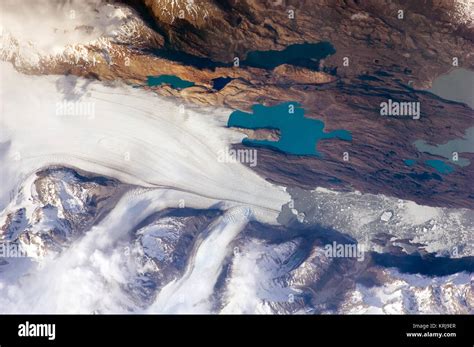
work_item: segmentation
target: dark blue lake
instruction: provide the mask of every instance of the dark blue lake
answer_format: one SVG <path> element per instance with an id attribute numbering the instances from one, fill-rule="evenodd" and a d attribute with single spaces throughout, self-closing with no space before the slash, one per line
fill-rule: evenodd
<path id="1" fill-rule="evenodd" d="M 265 51 L 253 51 L 248 53 L 246 58 L 242 63 L 242 65 L 266 69 L 272 69 L 283 64 L 289 64 L 313 69 L 317 69 L 319 65 L 319 61 L 336 52 L 331 43 L 327 42 L 322 42 L 318 43 L 307 43 L 291 45 L 280 51 L 273 50 Z"/>
<path id="2" fill-rule="evenodd" d="M 329 132 L 324 132 L 324 124 L 321 120 L 306 118 L 304 109 L 296 102 L 288 102 L 273 106 L 253 105 L 251 114 L 238 110 L 233 112 L 230 116 L 228 122 L 228 127 L 238 127 L 250 129 L 276 129 L 280 130 L 280 141 L 256 140 L 245 138 L 242 143 L 249 146 L 260 146 L 275 149 L 287 153 L 297 155 L 306 155 L 321 156 L 317 149 L 317 143 L 321 140 L 335 138 L 347 141 L 352 141 L 352 136 L 350 132 L 342 129 Z"/>
<path id="3" fill-rule="evenodd" d="M 317 43 L 306 43 L 289 45 L 284 50 L 252 51 L 247 54 L 246 58 L 241 60 L 241 65 L 268 69 L 272 69 L 277 66 L 283 64 L 289 64 L 297 66 L 307 67 L 312 69 L 317 68 L 319 64 L 319 60 L 323 59 L 336 52 L 334 46 L 329 42 L 324 41 Z M 190 65 L 201 69 L 205 68 L 213 70 L 218 67 L 232 66 L 234 62 L 229 62 L 225 63 L 211 60 L 211 59 L 196 56 L 179 51 L 174 51 L 161 49 L 159 50 L 150 50 L 149 52 L 157 56 L 171 60 L 180 62 L 186 65 Z"/>
<path id="4" fill-rule="evenodd" d="M 217 90 L 218 91 L 222 89 L 229 83 L 233 80 L 233 78 L 227 77 L 220 77 L 218 78 L 212 79 L 213 85 L 213 89 Z"/>
<path id="5" fill-rule="evenodd" d="M 148 86 L 157 86 L 165 84 L 166 85 L 170 85 L 172 88 L 177 89 L 184 89 L 189 87 L 194 86 L 194 83 L 189 81 L 184 80 L 174 75 L 160 75 L 158 76 L 147 76 L 147 82 Z"/>

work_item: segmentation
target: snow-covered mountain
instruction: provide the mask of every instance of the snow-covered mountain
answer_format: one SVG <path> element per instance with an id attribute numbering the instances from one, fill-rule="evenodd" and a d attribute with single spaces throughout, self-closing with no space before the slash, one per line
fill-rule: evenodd
<path id="1" fill-rule="evenodd" d="M 193 206 L 193 202 L 201 199 L 165 189 L 144 189 L 121 183 L 116 180 L 84 173 L 79 174 L 73 169 L 57 167 L 39 171 L 24 181 L 18 193 L 2 214 L 2 243 L 22 249 L 25 257 L 4 258 L 0 266 L 0 300 L 4 312 L 86 312 L 257 313 L 303 314 L 308 313 L 472 313 L 474 305 L 473 278 L 466 263 L 463 271 L 441 276 L 431 276 L 413 273 L 403 273 L 396 269 L 377 265 L 369 252 L 364 260 L 329 257 L 325 249 L 329 236 L 338 242 L 342 241 L 319 228 L 286 230 L 282 227 L 253 222 L 247 210 L 232 208 L 222 212 L 223 204 Z M 96 301 L 96 294 L 109 296 L 106 301 Z"/>
<path id="2" fill-rule="evenodd" d="M 57 5 L 53 2 L 37 0 L 25 3 L 7 0 L 1 2 L 2 20 L 0 31 L 0 60 L 10 62 L 18 69 L 29 71 L 43 71 L 63 65 L 84 65 L 85 68 L 99 64 L 113 64 L 110 57 L 116 54 L 123 57 L 124 51 L 119 49 L 120 44 L 138 48 L 145 43 L 149 43 L 158 36 L 128 7 L 121 5 L 106 4 L 96 0 L 63 2 Z M 25 19 L 20 23 L 16 20 L 20 15 Z"/>

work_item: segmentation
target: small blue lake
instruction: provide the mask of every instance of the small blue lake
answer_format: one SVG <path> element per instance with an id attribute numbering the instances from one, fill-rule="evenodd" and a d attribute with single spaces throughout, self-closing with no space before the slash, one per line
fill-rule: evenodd
<path id="1" fill-rule="evenodd" d="M 257 140 L 245 138 L 242 143 L 249 146 L 265 147 L 275 149 L 287 153 L 297 155 L 303 155 L 322 156 L 317 150 L 317 145 L 320 140 L 334 138 L 347 141 L 352 141 L 352 136 L 351 132 L 342 129 L 329 132 L 324 132 L 324 124 L 321 120 L 306 118 L 304 109 L 297 102 L 287 102 L 273 106 L 253 105 L 251 114 L 238 110 L 233 112 L 230 116 L 228 122 L 228 127 L 237 127 L 251 129 L 277 129 L 281 132 L 279 141 Z"/>
<path id="2" fill-rule="evenodd" d="M 432 159 L 430 160 L 426 160 L 425 159 L 424 164 L 436 170 L 438 173 L 443 174 L 448 174 L 454 172 L 455 169 L 454 166 L 448 164 L 442 160 Z M 405 159 L 404 162 L 408 167 L 412 167 L 416 164 L 417 160 L 413 159 Z"/>
<path id="3" fill-rule="evenodd" d="M 194 83 L 189 81 L 184 80 L 174 75 L 160 75 L 158 76 L 147 76 L 147 85 L 149 86 L 170 85 L 172 88 L 177 89 L 183 89 L 194 86 Z"/>
<path id="4" fill-rule="evenodd" d="M 425 164 L 433 168 L 438 172 L 442 174 L 448 174 L 454 171 L 454 167 L 448 164 L 441 160 L 431 159 L 433 160 L 427 160 L 426 159 Z"/>
<path id="5" fill-rule="evenodd" d="M 326 57 L 335 53 L 335 49 L 330 42 L 322 42 L 318 43 L 313 43 L 293 44 L 280 51 L 275 50 L 263 51 L 252 51 L 248 53 L 246 58 L 242 63 L 242 65 L 266 69 L 272 69 L 283 64 L 289 64 L 313 69 L 317 69 L 319 64 L 319 60 L 326 58 Z"/>
<path id="6" fill-rule="evenodd" d="M 229 83 L 233 80 L 233 78 L 227 77 L 217 77 L 219 78 L 212 79 L 213 85 L 213 89 L 217 90 L 217 91 L 221 90 Z"/>

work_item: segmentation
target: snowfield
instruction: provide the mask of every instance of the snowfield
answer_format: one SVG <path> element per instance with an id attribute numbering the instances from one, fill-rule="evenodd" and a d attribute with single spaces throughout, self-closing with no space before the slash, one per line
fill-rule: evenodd
<path id="1" fill-rule="evenodd" d="M 212 291 L 227 251 L 226 247 L 251 218 L 256 218 L 263 222 L 274 223 L 282 205 L 288 201 L 288 196 L 282 188 L 270 184 L 239 163 L 224 163 L 218 160 L 218 153 L 240 138 L 224 127 L 229 110 L 210 110 L 185 107 L 146 91 L 126 86 L 107 87 L 97 83 L 70 77 L 27 76 L 16 72 L 10 64 L 2 63 L 2 84 L 0 92 L 2 101 L 1 134 L 2 189 L 1 194 L 2 210 L 20 190 L 23 196 L 33 196 L 31 189 L 34 173 L 43 168 L 56 165 L 74 167 L 145 188 L 137 188 L 126 194 L 102 223 L 92 228 L 86 235 L 57 258 L 46 258 L 30 264 L 28 277 L 10 275 L 0 280 L 1 306 L 3 312 L 123 312 L 134 305 L 120 288 L 136 270 L 135 265 L 123 260 L 122 248 L 117 246 L 135 226 L 148 216 L 167 207 L 216 208 L 229 211 L 217 221 L 196 253 L 193 266 L 180 281 L 171 284 L 164 290 L 165 306 L 161 294 L 150 311 L 208 311 L 209 307 L 203 304 Z M 187 301 L 185 308 L 173 303 L 197 283 L 206 284 L 199 290 L 193 290 L 195 300 Z M 28 208 L 26 214 L 31 221 L 34 208 Z M 97 297 L 110 297 L 98 304 Z M 4 221 L 9 207 L 2 215 Z"/>

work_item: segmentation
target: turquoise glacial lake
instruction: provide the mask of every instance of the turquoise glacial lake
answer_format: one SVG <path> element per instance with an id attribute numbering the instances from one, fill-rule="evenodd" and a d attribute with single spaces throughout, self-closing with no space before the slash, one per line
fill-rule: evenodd
<path id="1" fill-rule="evenodd" d="M 147 76 L 147 85 L 150 86 L 169 85 L 173 88 L 176 89 L 184 89 L 189 87 L 194 86 L 194 83 L 189 81 L 184 80 L 174 75 L 161 75 L 157 76 Z"/>
<path id="2" fill-rule="evenodd" d="M 320 120 L 305 117 L 305 110 L 296 102 L 287 102 L 273 106 L 265 106 L 257 104 L 252 107 L 252 113 L 248 113 L 238 110 L 233 112 L 230 116 L 228 122 L 228 127 L 237 127 L 251 129 L 277 129 L 281 132 L 279 141 L 257 140 L 245 138 L 242 143 L 249 146 L 265 147 L 296 155 L 301 155 L 322 156 L 317 150 L 317 145 L 320 140 L 336 138 L 341 140 L 348 141 L 352 141 L 352 135 L 349 131 L 342 129 L 329 132 L 324 132 L 324 122 Z"/>

